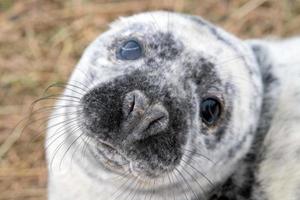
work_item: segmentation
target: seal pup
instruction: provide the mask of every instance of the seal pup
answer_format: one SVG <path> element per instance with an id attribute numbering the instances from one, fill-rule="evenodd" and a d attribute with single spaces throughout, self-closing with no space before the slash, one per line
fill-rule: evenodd
<path id="1" fill-rule="evenodd" d="M 243 41 L 206 21 L 198 17 L 176 13 L 162 12 L 147 12 L 120 19 L 111 24 L 110 29 L 98 37 L 88 46 L 73 73 L 50 118 L 46 140 L 49 175 L 48 191 L 50 200 L 80 200 L 147 199 L 164 200 L 183 199 L 190 200 L 219 199 L 254 200 L 299 199 L 299 154 L 300 150 L 299 127 L 299 80 L 299 59 L 295 56 L 299 49 L 300 39 L 282 42 L 254 41 Z M 289 49 L 283 56 L 282 49 Z"/>

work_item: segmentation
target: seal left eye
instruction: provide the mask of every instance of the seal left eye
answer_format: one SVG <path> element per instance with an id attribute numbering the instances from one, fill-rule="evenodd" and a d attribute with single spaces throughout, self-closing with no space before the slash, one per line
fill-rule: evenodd
<path id="1" fill-rule="evenodd" d="M 205 123 L 209 126 L 213 125 L 217 122 L 220 117 L 221 113 L 221 104 L 218 99 L 212 98 L 209 98 L 205 99 L 201 102 L 200 113 L 202 120 Z"/>
<path id="2" fill-rule="evenodd" d="M 118 58 L 122 60 L 135 60 L 139 59 L 142 55 L 142 48 L 140 44 L 137 41 L 133 40 L 129 40 L 122 44 L 122 45 L 119 50 L 118 54 Z"/>

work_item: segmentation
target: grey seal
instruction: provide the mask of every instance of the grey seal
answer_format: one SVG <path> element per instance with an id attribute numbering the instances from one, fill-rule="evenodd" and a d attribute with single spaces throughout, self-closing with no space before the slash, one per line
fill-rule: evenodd
<path id="1" fill-rule="evenodd" d="M 300 175 L 300 139 L 299 128 L 300 60 L 297 55 L 300 48 L 300 39 L 295 38 L 283 41 L 252 40 L 248 41 L 241 40 L 218 27 L 196 16 L 165 12 L 147 12 L 119 19 L 111 24 L 109 30 L 98 37 L 87 48 L 71 76 L 64 92 L 60 98 L 49 122 L 46 142 L 49 173 L 48 191 L 50 200 L 73 200 L 154 199 L 159 200 L 184 199 L 188 200 L 217 199 L 256 200 L 299 199 Z"/>

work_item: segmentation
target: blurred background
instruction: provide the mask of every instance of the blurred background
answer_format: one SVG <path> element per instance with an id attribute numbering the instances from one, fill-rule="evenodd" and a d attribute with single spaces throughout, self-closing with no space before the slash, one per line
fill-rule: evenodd
<path id="1" fill-rule="evenodd" d="M 118 17 L 148 10 L 169 10 L 188 13 L 201 16 L 213 22 L 242 38 L 266 37 L 270 36 L 285 37 L 300 34 L 300 0 L 142 0 L 25 0 L 0 0 L 0 200 L 8 199 L 21 200 L 33 199 L 37 200 L 46 199 L 46 192 L 47 172 L 45 167 L 43 146 L 44 130 L 44 123 L 38 123 L 27 127 L 22 131 L 26 123 L 17 124 L 30 113 L 31 103 L 42 95 L 46 87 L 55 82 L 65 82 L 84 49 L 96 36 L 107 29 L 107 24 Z"/>

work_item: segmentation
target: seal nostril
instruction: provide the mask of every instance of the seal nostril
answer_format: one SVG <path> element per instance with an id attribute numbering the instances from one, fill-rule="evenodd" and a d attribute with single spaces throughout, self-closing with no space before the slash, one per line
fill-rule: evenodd
<path id="1" fill-rule="evenodd" d="M 151 136 L 153 136 L 162 133 L 168 126 L 169 116 L 167 110 L 160 104 L 156 104 L 147 108 L 147 109 L 138 121 L 134 120 L 130 120 L 125 123 L 130 123 L 135 125 L 131 125 L 132 129 L 129 131 L 127 130 L 128 135 L 126 139 L 125 143 L 130 144 L 134 142 L 146 139 Z M 127 128 L 130 127 L 130 126 L 125 127 Z"/>
<path id="2" fill-rule="evenodd" d="M 149 99 L 140 91 L 137 90 L 127 93 L 123 101 L 123 113 L 124 117 L 121 129 L 126 136 L 124 142 L 124 144 L 130 145 L 134 142 L 145 139 L 151 136 L 162 133 L 167 127 L 169 119 L 169 115 L 167 111 L 163 105 L 159 103 L 153 105 L 149 105 Z"/>
<path id="3" fill-rule="evenodd" d="M 149 129 L 157 124 L 161 124 L 162 119 L 163 121 L 164 116 L 158 118 L 156 119 L 152 119 L 154 120 L 150 122 L 146 130 L 150 130 Z"/>
<path id="4" fill-rule="evenodd" d="M 133 112 L 135 105 L 135 96 L 131 97 L 133 98 L 129 105 L 129 115 L 132 111 Z"/>
<path id="5" fill-rule="evenodd" d="M 123 104 L 123 114 L 126 120 L 130 115 L 139 115 L 143 113 L 146 109 L 148 106 L 148 100 L 146 96 L 141 92 L 137 90 L 136 90 L 127 94 L 124 99 Z"/>
<path id="6" fill-rule="evenodd" d="M 152 106 L 146 114 L 146 118 L 144 121 L 146 122 L 147 126 L 145 129 L 146 131 L 149 130 L 156 129 L 158 133 L 159 132 L 165 129 L 168 123 L 168 113 L 164 107 L 161 105 L 157 104 L 153 106 Z"/>

